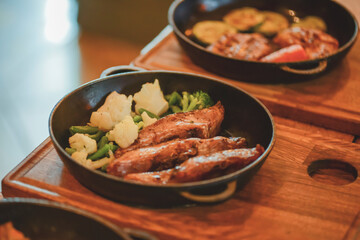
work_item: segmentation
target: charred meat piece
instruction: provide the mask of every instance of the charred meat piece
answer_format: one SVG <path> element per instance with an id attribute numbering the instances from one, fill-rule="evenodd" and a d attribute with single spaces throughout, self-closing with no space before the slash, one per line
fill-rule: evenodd
<path id="1" fill-rule="evenodd" d="M 270 54 L 273 50 L 270 45 L 269 41 L 263 36 L 257 33 L 250 34 L 240 33 L 234 34 L 227 34 L 222 37 L 216 42 L 208 47 L 207 49 L 215 53 L 239 59 L 248 60 L 257 60 L 266 55 Z"/>
<path id="2" fill-rule="evenodd" d="M 286 47 L 292 45 L 298 44 L 302 45 L 310 59 L 314 59 L 324 57 L 329 55 L 333 53 L 338 49 L 339 45 L 338 41 L 334 38 L 328 34 L 320 30 L 298 27 L 294 27 L 285 30 L 279 33 L 273 40 L 273 42 L 281 47 Z"/>
<path id="3" fill-rule="evenodd" d="M 123 179 L 137 181 L 144 183 L 160 184 L 192 182 L 208 179 L 232 172 L 236 171 L 248 165 L 257 159 L 264 152 L 264 148 L 260 145 L 258 145 L 254 148 L 247 148 L 227 150 L 201 156 L 194 157 L 187 160 L 175 168 L 157 172 L 135 173 L 126 175 Z"/>
<path id="4" fill-rule="evenodd" d="M 219 102 L 212 107 L 186 112 L 182 112 L 169 115 L 160 119 L 153 124 L 140 131 L 137 140 L 127 148 L 123 149 L 118 149 L 115 153 L 115 157 L 118 158 L 126 152 L 143 147 L 149 146 L 178 138 L 182 139 L 194 137 L 201 138 L 210 138 L 216 136 L 220 129 L 221 124 L 224 118 L 224 106 Z"/>
<path id="5" fill-rule="evenodd" d="M 136 173 L 152 171 L 158 171 L 174 167 L 191 157 L 203 155 L 229 149 L 241 148 L 246 146 L 246 140 L 243 138 L 228 138 L 219 136 L 208 139 L 193 138 L 185 139 L 177 139 L 156 145 L 138 149 L 124 153 L 123 155 L 111 162 L 107 168 L 107 173 L 121 177 L 130 173 Z"/>

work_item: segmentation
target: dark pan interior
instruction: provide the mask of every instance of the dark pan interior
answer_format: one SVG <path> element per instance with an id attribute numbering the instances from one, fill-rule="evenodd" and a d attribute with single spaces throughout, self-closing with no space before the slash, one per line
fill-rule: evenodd
<path id="1" fill-rule="evenodd" d="M 42 204 L 27 201 L 23 202 L 0 202 L 0 224 L 10 221 L 12 222 L 14 227 L 32 240 L 65 240 L 83 240 L 112 239 L 116 240 L 123 239 L 118 233 L 100 222 L 94 220 L 78 213 L 74 210 L 70 211 L 57 206 L 50 206 Z"/>
<path id="2" fill-rule="evenodd" d="M 185 33 L 185 30 L 191 28 L 196 22 L 204 20 L 222 20 L 222 17 L 232 9 L 243 7 L 245 6 L 254 7 L 260 10 L 266 10 L 278 12 L 287 17 L 291 22 L 294 16 L 301 18 L 310 15 L 314 15 L 323 18 L 326 23 L 328 28 L 327 32 L 338 40 L 341 47 L 353 37 L 355 25 L 353 17 L 344 9 L 334 2 L 329 0 L 290 0 L 233 0 L 215 1 L 201 0 L 185 0 L 176 10 L 174 14 L 175 23 L 181 32 Z"/>

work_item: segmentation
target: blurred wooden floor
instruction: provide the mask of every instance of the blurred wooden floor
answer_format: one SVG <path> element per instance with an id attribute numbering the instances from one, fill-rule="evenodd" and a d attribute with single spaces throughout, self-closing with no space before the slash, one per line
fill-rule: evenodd
<path id="1" fill-rule="evenodd" d="M 65 11 L 63 6 L 57 6 L 56 2 L 70 3 L 67 10 L 76 10 L 76 2 L 69 0 L 36 0 L 32 1 L 20 0 L 1 0 L 0 5 L 0 128 L 0 180 L 48 136 L 48 118 L 52 108 L 61 97 L 83 83 L 98 78 L 103 70 L 111 66 L 129 64 L 139 53 L 143 46 L 125 41 L 104 36 L 77 31 L 76 13 L 70 16 L 69 26 L 72 32 L 64 42 L 56 43 L 47 36 L 46 29 L 55 30 L 55 33 L 61 33 L 59 26 L 51 26 L 51 23 L 56 24 L 55 17 Z"/>

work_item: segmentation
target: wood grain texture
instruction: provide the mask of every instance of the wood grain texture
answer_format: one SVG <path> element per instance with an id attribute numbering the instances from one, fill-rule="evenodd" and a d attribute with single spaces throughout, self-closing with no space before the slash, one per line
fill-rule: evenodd
<path id="1" fill-rule="evenodd" d="M 185 208 L 161 209 L 138 208 L 114 202 L 97 195 L 84 187 L 76 181 L 64 166 L 56 153 L 49 138 L 24 160 L 19 166 L 9 173 L 2 183 L 4 197 L 17 196 L 43 198 L 72 205 L 100 215 L 114 222 L 122 227 L 140 228 L 152 233 L 162 239 L 325 239 L 349 239 L 357 227 L 360 197 L 360 182 L 358 178 L 350 184 L 342 185 L 330 185 L 319 182 L 310 177 L 307 172 L 308 165 L 315 161 L 321 159 L 335 159 L 345 161 L 360 171 L 360 145 L 348 142 L 340 141 L 334 138 L 327 138 L 322 135 L 277 124 L 277 134 L 275 146 L 261 169 L 247 185 L 229 200 L 220 204 L 195 206 Z"/>
<path id="2" fill-rule="evenodd" d="M 333 69 L 326 74 L 316 79 L 302 82 L 292 83 L 290 78 L 288 84 L 254 84 L 236 81 L 213 74 L 192 63 L 190 59 L 181 48 L 172 32 L 164 31 L 165 38 L 158 38 L 157 42 L 152 42 L 150 47 L 147 47 L 145 53 L 134 60 L 135 65 L 146 69 L 155 70 L 161 69 L 187 72 L 200 74 L 217 78 L 228 82 L 244 89 L 260 99 L 269 109 L 274 115 L 292 119 L 303 122 L 352 134 L 360 135 L 360 67 L 360 41 L 356 41 L 353 47 L 347 56 Z M 360 20 L 360 1 L 346 0 L 342 0 L 341 3 L 350 10 Z"/>

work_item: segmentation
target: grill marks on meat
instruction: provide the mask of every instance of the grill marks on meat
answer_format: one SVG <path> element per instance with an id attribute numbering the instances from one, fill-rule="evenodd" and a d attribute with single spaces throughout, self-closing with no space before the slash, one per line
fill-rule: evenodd
<path id="1" fill-rule="evenodd" d="M 107 171 L 110 174 L 121 177 L 130 173 L 136 173 L 152 171 L 157 171 L 172 168 L 188 159 L 188 158 L 212 153 L 228 149 L 242 148 L 246 146 L 246 140 L 243 138 L 228 138 L 219 136 L 213 138 L 207 139 L 193 138 L 172 140 L 167 142 L 156 145 L 150 147 L 142 148 L 127 152 L 109 164 Z"/>
<path id="2" fill-rule="evenodd" d="M 212 52 L 227 56 L 227 57 L 231 57 L 239 59 L 250 60 L 258 60 L 264 56 L 270 54 L 273 50 L 270 45 L 269 41 L 265 37 L 258 33 L 248 34 L 237 33 L 235 34 L 227 34 L 222 37 L 216 42 L 208 47 L 208 50 L 212 51 Z"/>
<path id="3" fill-rule="evenodd" d="M 140 131 L 137 140 L 130 147 L 123 149 L 118 149 L 115 153 L 115 157 L 118 158 L 126 152 L 140 148 L 149 146 L 168 141 L 177 138 L 182 139 L 194 137 L 201 138 L 210 138 L 215 136 L 220 130 L 221 124 L 224 118 L 224 106 L 219 102 L 212 107 L 183 113 L 178 113 L 169 115 L 160 119 L 153 124 Z"/>
<path id="4" fill-rule="evenodd" d="M 309 58 L 312 59 L 324 57 L 330 55 L 338 49 L 339 45 L 338 41 L 334 38 L 328 34 L 316 29 L 310 29 L 298 27 L 294 27 L 285 30 L 279 33 L 272 41 L 277 44 L 281 47 L 286 47 L 291 45 L 298 44 L 302 45 L 306 52 Z"/>
<path id="5" fill-rule="evenodd" d="M 118 149 L 115 153 L 115 160 L 108 165 L 107 173 L 117 176 L 122 177 L 126 180 L 132 180 L 145 183 L 160 184 L 190 182 L 202 180 L 215 177 L 235 171 L 244 167 L 257 159 L 264 152 L 264 148 L 258 144 L 255 148 L 245 148 L 247 144 L 245 138 L 238 138 L 214 137 L 219 133 L 222 122 L 224 118 L 224 108 L 219 101 L 217 104 L 209 108 L 183 113 L 178 113 L 167 116 L 140 131 L 139 136 L 135 143 L 125 149 Z"/>
<path id="6" fill-rule="evenodd" d="M 258 145 L 254 148 L 247 148 L 227 150 L 201 156 L 194 157 L 187 160 L 175 168 L 157 172 L 136 173 L 125 175 L 124 180 L 132 180 L 144 183 L 158 184 L 177 183 L 182 183 L 203 180 L 217 176 L 221 174 L 233 172 L 247 166 L 261 156 L 264 151 L 264 147 Z"/>

